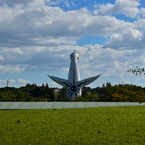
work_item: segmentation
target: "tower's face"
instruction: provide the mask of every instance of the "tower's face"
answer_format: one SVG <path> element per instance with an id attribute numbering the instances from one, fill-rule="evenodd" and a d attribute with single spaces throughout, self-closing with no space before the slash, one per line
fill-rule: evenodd
<path id="1" fill-rule="evenodd" d="M 70 99 L 75 99 L 73 98 L 78 97 L 82 95 L 81 88 L 76 85 L 72 84 L 74 85 L 70 85 L 72 86 L 68 87 L 67 92 L 67 97 Z"/>
<path id="2" fill-rule="evenodd" d="M 76 85 L 72 85 L 71 87 L 71 91 L 74 92 L 78 91 L 77 90 L 77 86 Z"/>

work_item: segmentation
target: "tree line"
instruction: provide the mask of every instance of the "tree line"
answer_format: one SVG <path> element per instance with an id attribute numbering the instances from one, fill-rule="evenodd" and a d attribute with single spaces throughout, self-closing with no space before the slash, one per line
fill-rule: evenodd
<path id="1" fill-rule="evenodd" d="M 104 83 L 102 87 L 98 87 L 93 89 L 91 89 L 91 93 L 89 95 L 87 92 L 87 88 L 84 88 L 82 96 L 74 99 L 74 101 L 84 101 L 101 102 L 141 102 L 139 103 L 145 102 L 145 88 L 143 88 L 140 86 L 124 84 L 125 85 L 121 84 L 112 86 L 110 83 L 107 83 L 105 87 Z"/>
<path id="2" fill-rule="evenodd" d="M 28 84 L 25 86 L 19 88 L 9 87 L 0 88 L 0 102 L 51 102 L 55 101 L 60 102 L 72 101 L 83 102 L 141 102 L 145 102 L 145 88 L 143 88 L 140 86 L 125 84 L 121 84 L 112 86 L 111 84 L 107 82 L 106 85 L 104 84 L 100 87 L 92 88 L 88 87 L 84 87 L 82 90 L 82 96 L 71 99 L 73 100 L 68 99 L 66 95 L 67 89 L 68 88 L 64 87 L 57 92 L 56 93 L 57 88 L 51 88 L 47 85 L 49 84 L 42 84 L 42 86 L 41 87 L 36 85 L 37 84 Z"/>
<path id="3" fill-rule="evenodd" d="M 3 101 L 10 102 L 14 101 L 15 103 L 15 101 L 20 102 L 41 102 L 54 101 L 55 99 L 54 88 L 49 88 L 48 84 L 44 85 L 43 83 L 41 87 L 40 87 L 35 84 L 26 84 L 28 85 L 19 88 L 9 87 L 0 88 L 0 99 L 1 103 Z"/>

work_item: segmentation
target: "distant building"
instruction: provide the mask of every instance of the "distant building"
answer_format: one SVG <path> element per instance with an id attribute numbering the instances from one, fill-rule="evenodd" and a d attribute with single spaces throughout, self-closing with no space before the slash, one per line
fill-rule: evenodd
<path id="1" fill-rule="evenodd" d="M 60 92 L 60 89 L 56 88 L 55 90 L 54 88 L 54 92 L 58 92 L 56 93 Z"/>

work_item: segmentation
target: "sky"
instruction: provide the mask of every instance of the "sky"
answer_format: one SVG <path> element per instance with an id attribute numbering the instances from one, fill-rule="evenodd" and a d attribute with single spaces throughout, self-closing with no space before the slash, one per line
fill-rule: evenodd
<path id="1" fill-rule="evenodd" d="M 47 75 L 47 74 L 65 79 L 68 79 L 68 74 L 70 63 L 70 55 L 74 50 L 79 54 L 79 58 L 78 62 L 81 79 L 83 79 L 101 74 L 101 76 L 94 82 L 88 86 L 92 88 L 95 88 L 109 82 L 113 85 L 120 84 L 130 84 L 145 87 L 145 78 L 143 75 L 137 76 L 127 72 L 130 68 L 136 68 L 134 66 L 145 67 L 145 0 L 93 0 L 95 1 L 87 0 L 0 0 L 0 87 L 5 87 L 8 79 L 9 81 L 9 86 L 18 88 L 29 83 L 40 85 L 48 83 L 49 87 L 54 87 L 63 88 L 51 80 Z"/>

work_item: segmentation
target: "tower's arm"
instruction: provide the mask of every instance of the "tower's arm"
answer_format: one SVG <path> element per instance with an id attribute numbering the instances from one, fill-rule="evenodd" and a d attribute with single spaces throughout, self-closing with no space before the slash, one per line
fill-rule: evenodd
<path id="1" fill-rule="evenodd" d="M 88 78 L 78 81 L 76 85 L 81 88 L 82 87 L 84 87 L 89 84 L 96 80 L 100 75 L 99 75 L 97 76 L 96 76 Z"/>
<path id="2" fill-rule="evenodd" d="M 52 80 L 61 85 L 65 87 L 69 87 L 70 85 L 70 83 L 68 82 L 69 81 L 61 78 L 60 78 L 52 76 L 47 75 L 52 79 Z"/>

